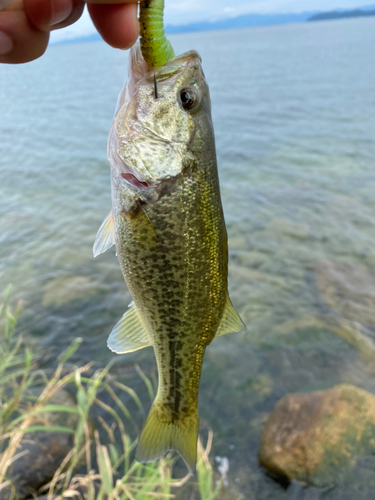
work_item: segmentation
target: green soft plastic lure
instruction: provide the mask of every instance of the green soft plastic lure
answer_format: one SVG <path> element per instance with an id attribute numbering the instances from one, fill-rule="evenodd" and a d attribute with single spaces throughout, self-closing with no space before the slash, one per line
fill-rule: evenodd
<path id="1" fill-rule="evenodd" d="M 166 39 L 163 23 L 164 0 L 146 0 L 140 2 L 140 18 L 139 16 L 141 40 L 140 38 L 142 55 L 149 66 L 154 68 L 162 66 L 167 63 L 169 59 L 173 58 L 175 54 L 170 42 Z"/>

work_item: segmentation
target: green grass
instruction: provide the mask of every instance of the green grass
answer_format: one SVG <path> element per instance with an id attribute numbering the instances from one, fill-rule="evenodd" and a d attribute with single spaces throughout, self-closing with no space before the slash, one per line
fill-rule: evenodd
<path id="1" fill-rule="evenodd" d="M 110 366 L 93 372 L 92 364 L 75 367 L 68 361 L 80 345 L 82 339 L 76 338 L 59 358 L 57 368 L 51 374 L 39 369 L 36 357 L 40 358 L 41 352 L 33 353 L 27 346 L 23 338 L 16 335 L 15 330 L 22 304 L 12 308 L 9 304 L 11 290 L 9 286 L 0 304 L 0 405 L 0 490 L 6 487 L 11 489 L 10 500 L 17 499 L 16 489 L 7 476 L 8 469 L 21 455 L 19 445 L 24 435 L 37 431 L 56 431 L 74 434 L 74 444 L 49 483 L 43 486 L 38 494 L 47 495 L 49 499 L 75 498 L 81 500 L 141 500 L 173 498 L 178 497 L 178 489 L 189 481 L 197 499 L 204 500 L 215 500 L 222 486 L 222 478 L 215 485 L 213 469 L 209 457 L 212 441 L 212 432 L 209 433 L 206 448 L 198 441 L 198 453 L 197 476 L 188 475 L 178 481 L 172 477 L 175 460 L 171 454 L 150 464 L 140 464 L 132 459 L 136 442 L 129 437 L 128 427 L 138 434 L 139 430 L 135 420 L 119 395 L 121 391 L 129 395 L 143 416 L 145 412 L 141 402 L 134 390 L 113 378 L 110 372 Z M 52 404 L 51 397 L 68 386 L 76 391 L 76 402 L 75 406 Z M 75 424 L 72 429 L 66 425 L 52 425 L 47 417 L 55 412 L 75 415 Z M 100 407 L 104 417 L 99 417 L 100 429 L 94 429 L 90 419 L 90 414 L 94 406 Z M 137 366 L 138 373 L 145 382 L 151 401 L 154 397 L 155 381 L 151 382 Z M 109 406 L 98 395 L 99 391 L 106 391 L 112 400 Z"/>

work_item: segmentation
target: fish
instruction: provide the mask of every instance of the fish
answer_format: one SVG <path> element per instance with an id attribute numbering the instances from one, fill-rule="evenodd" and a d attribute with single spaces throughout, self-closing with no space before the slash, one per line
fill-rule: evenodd
<path id="1" fill-rule="evenodd" d="M 169 450 L 176 450 L 184 460 L 191 474 L 196 470 L 198 427 L 198 393 L 205 350 L 215 337 L 245 330 L 245 326 L 231 302 L 228 292 L 228 254 L 227 237 L 220 192 L 209 91 L 199 54 L 192 50 L 171 59 L 163 66 L 151 69 L 144 60 L 138 43 L 130 50 L 129 77 L 119 97 L 108 140 L 108 157 L 111 168 L 112 209 L 99 229 L 94 246 L 94 256 L 100 255 L 114 244 L 122 272 L 133 300 L 108 337 L 108 347 L 115 353 L 129 353 L 148 346 L 153 346 L 158 370 L 158 391 L 138 440 L 136 459 L 142 463 L 153 461 Z"/>

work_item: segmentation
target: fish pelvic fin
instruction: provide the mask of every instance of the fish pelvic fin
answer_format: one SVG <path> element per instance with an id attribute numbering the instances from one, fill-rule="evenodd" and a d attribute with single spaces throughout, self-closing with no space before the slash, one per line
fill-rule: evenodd
<path id="1" fill-rule="evenodd" d="M 184 419 L 178 420 L 174 420 L 166 419 L 166 413 L 163 409 L 163 404 L 158 402 L 158 397 L 153 405 L 140 435 L 135 458 L 138 462 L 145 463 L 150 462 L 159 458 L 170 450 L 174 450 L 178 452 L 183 459 L 190 473 L 194 474 L 196 470 L 197 450 L 197 445 L 199 422 L 198 410 Z"/>
<path id="2" fill-rule="evenodd" d="M 122 354 L 135 351 L 151 345 L 151 343 L 140 316 L 135 306 L 134 302 L 129 304 L 129 308 L 115 326 L 109 336 L 107 343 L 110 350 L 118 354 Z"/>
<path id="3" fill-rule="evenodd" d="M 215 336 L 216 337 L 229 333 L 235 333 L 246 330 L 246 326 L 241 319 L 238 313 L 233 306 L 228 294 L 227 299 L 220 325 L 219 326 Z"/>
<path id="4" fill-rule="evenodd" d="M 115 244 L 115 227 L 113 214 L 112 210 L 111 210 L 101 225 L 97 233 L 93 249 L 93 253 L 94 257 L 96 257 L 110 248 Z"/>

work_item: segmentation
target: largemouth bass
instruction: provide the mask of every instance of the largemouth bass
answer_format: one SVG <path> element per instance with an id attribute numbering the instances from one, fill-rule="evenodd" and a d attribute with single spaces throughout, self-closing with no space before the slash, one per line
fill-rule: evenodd
<path id="1" fill-rule="evenodd" d="M 152 345 L 155 352 L 159 376 L 158 392 L 140 436 L 136 457 L 141 462 L 149 462 L 161 456 L 168 450 L 176 450 L 184 459 L 190 471 L 195 471 L 198 433 L 198 391 L 205 349 L 216 336 L 246 329 L 231 303 L 227 288 L 227 237 L 220 195 L 209 93 L 198 53 L 193 50 L 172 59 L 164 66 L 151 70 L 144 61 L 138 44 L 131 50 L 128 81 L 120 95 L 108 141 L 108 155 L 111 166 L 112 210 L 99 229 L 94 248 L 94 256 L 99 254 L 115 244 L 123 275 L 133 298 L 128 310 L 114 328 L 108 339 L 108 348 L 117 353 L 127 353 Z"/>

